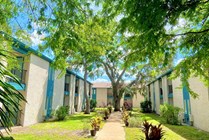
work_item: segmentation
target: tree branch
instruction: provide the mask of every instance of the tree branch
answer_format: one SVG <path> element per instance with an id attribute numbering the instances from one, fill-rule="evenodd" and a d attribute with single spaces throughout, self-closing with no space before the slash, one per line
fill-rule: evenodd
<path id="1" fill-rule="evenodd" d="M 191 34 L 201 34 L 207 32 L 209 32 L 209 29 L 204 29 L 206 30 L 198 31 L 197 32 L 191 31 L 187 32 L 178 34 L 165 34 L 168 36 L 183 36 Z"/>
<path id="2" fill-rule="evenodd" d="M 117 83 L 119 83 L 120 80 L 124 74 L 127 68 L 125 67 L 119 76 L 116 82 Z"/>
<path id="3" fill-rule="evenodd" d="M 111 81 L 113 84 L 114 82 L 114 80 L 110 73 L 106 64 L 107 63 L 102 62 L 102 63 L 105 68 L 106 73 Z"/>

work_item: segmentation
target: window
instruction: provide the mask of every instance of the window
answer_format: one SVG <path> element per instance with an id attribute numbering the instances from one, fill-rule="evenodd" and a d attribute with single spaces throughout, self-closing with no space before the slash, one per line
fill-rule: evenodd
<path id="1" fill-rule="evenodd" d="M 173 93 L 173 90 L 172 85 L 168 85 L 168 93 Z"/>
<path id="2" fill-rule="evenodd" d="M 24 62 L 24 58 L 22 57 L 17 57 L 18 64 L 17 68 L 12 69 L 11 72 L 13 74 L 19 79 L 21 83 L 25 83 L 26 70 L 23 70 Z M 7 80 L 10 82 L 15 82 L 13 80 L 9 79 Z"/>
<path id="3" fill-rule="evenodd" d="M 64 90 L 69 92 L 69 83 L 65 83 L 65 87 Z"/>

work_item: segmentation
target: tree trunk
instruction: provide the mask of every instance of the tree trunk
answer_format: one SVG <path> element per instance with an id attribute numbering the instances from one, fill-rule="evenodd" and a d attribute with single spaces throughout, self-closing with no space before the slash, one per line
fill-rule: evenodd
<path id="1" fill-rule="evenodd" d="M 113 97 L 114 97 L 114 111 L 120 111 L 120 99 L 118 95 L 118 88 L 117 85 L 115 85 L 111 87 L 113 88 Z M 112 84 L 113 85 L 113 84 Z"/>
<path id="2" fill-rule="evenodd" d="M 90 114 L 90 101 L 88 96 L 87 85 L 87 73 L 88 75 L 87 70 L 87 66 L 85 61 L 84 64 L 84 71 L 85 69 L 84 76 L 84 94 L 86 101 L 86 105 L 85 114 Z"/>

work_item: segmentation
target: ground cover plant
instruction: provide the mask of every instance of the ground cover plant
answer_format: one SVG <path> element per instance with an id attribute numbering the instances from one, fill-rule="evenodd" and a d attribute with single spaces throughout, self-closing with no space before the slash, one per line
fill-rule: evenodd
<path id="1" fill-rule="evenodd" d="M 87 114 L 81 113 L 68 116 L 62 121 L 60 121 L 46 122 L 33 125 L 28 127 L 24 127 L 17 130 L 14 130 L 11 135 L 15 140 L 41 140 L 67 140 L 82 140 L 86 139 L 90 140 L 94 139 L 91 137 L 87 137 L 88 134 L 85 133 L 90 131 L 88 131 L 89 127 L 90 119 L 93 117 L 98 115 L 96 114 L 98 113 L 94 112 L 90 114 Z M 4 140 L 5 139 L 10 139 L 10 136 L 5 136 Z M 104 125 L 102 121 L 100 127 L 102 127 Z M 0 139 L 3 140 L 3 138 Z"/>
<path id="2" fill-rule="evenodd" d="M 186 139 L 191 140 L 205 140 L 209 139 L 209 133 L 204 131 L 202 131 L 190 126 L 176 125 L 166 124 L 164 119 L 158 115 L 157 115 L 153 113 L 141 113 L 138 109 L 134 109 L 132 113 L 132 116 L 141 120 L 142 121 L 146 120 L 154 125 L 158 125 L 158 124 L 162 123 L 162 128 L 165 133 L 163 137 L 163 139 L 174 140 L 182 140 Z M 139 127 L 125 127 L 126 139 L 127 140 L 143 139 L 145 138 L 144 134 L 141 130 L 143 129 Z"/>

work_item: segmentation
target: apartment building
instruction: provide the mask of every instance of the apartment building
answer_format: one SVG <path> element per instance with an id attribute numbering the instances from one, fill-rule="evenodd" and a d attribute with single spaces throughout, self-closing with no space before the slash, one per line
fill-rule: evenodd
<path id="1" fill-rule="evenodd" d="M 94 84 L 93 82 L 92 95 L 92 99 L 96 100 L 97 102 L 97 107 L 104 107 L 110 104 L 112 105 L 114 104 L 113 97 L 112 86 L 110 82 L 95 82 Z M 129 94 L 125 94 L 127 95 L 124 95 L 120 102 L 120 106 L 122 107 L 125 101 L 127 103 L 132 107 L 138 107 L 140 106 L 140 102 L 144 100 L 144 97 L 140 94 L 138 94 L 133 97 Z"/>
<path id="2" fill-rule="evenodd" d="M 84 102 L 85 101 L 84 96 L 84 79 L 80 76 L 70 70 L 66 70 L 66 74 L 63 76 L 58 78 L 60 71 L 55 69 L 50 65 L 53 61 L 53 60 L 31 48 L 26 47 L 26 45 L 16 39 L 12 39 L 14 40 L 13 50 L 14 48 L 14 53 L 19 63 L 19 68 L 13 69 L 12 73 L 17 76 L 20 81 L 22 86 L 20 86 L 13 81 L 9 79 L 7 82 L 14 86 L 18 90 L 23 94 L 27 101 L 27 103 L 21 101 L 21 112 L 16 112 L 16 118 L 13 119 L 14 124 L 17 125 L 28 126 L 40 122 L 49 117 L 52 111 L 56 109 L 60 106 L 69 106 L 69 114 L 82 111 L 85 107 Z M 92 84 L 88 80 L 87 85 L 87 89 L 89 93 L 90 98 Z"/>
<path id="3" fill-rule="evenodd" d="M 148 87 L 148 95 L 149 99 L 152 103 L 152 108 L 158 115 L 160 112 L 160 105 L 166 103 L 173 105 L 173 106 L 181 108 L 183 111 L 183 122 L 189 125 L 193 125 L 198 128 L 207 131 L 209 131 L 209 108 L 208 110 L 209 104 L 209 88 L 201 81 L 199 77 L 194 77 L 194 76 L 190 78 L 189 79 L 190 88 L 199 95 L 199 97 L 195 99 L 190 95 L 188 90 L 187 89 L 182 83 L 179 77 L 175 79 L 171 80 L 169 77 L 173 71 L 171 70 L 170 70 L 165 73 L 159 76 L 153 81 L 147 85 Z"/>

